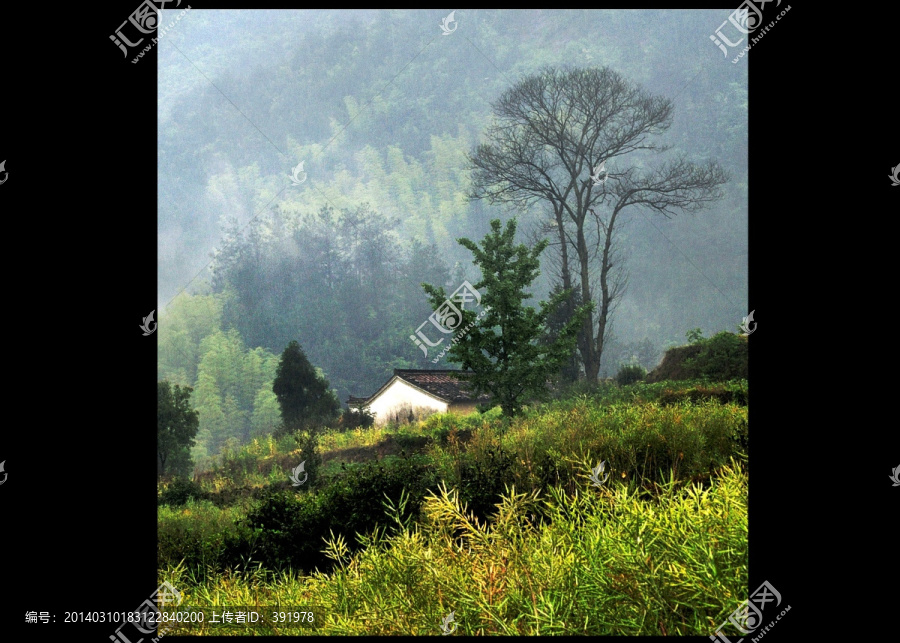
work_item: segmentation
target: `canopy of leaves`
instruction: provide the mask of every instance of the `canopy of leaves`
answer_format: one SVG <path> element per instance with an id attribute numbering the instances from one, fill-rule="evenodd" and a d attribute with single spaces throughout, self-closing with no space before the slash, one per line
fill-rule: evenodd
<path id="1" fill-rule="evenodd" d="M 571 291 L 560 291 L 548 302 L 541 302 L 539 311 L 523 303 L 532 296 L 527 289 L 540 273 L 539 255 L 546 247 L 546 241 L 538 242 L 531 250 L 523 244 L 515 245 L 516 221 L 512 218 L 502 230 L 500 220 L 491 221 L 491 231 L 483 240 L 480 247 L 469 239 L 462 238 L 457 241 L 472 252 L 474 264 L 481 270 L 482 278 L 474 287 L 483 293 L 482 304 L 487 311 L 481 322 L 475 322 L 475 311 L 463 311 L 462 325 L 466 332 L 459 332 L 449 353 L 451 359 L 461 363 L 463 370 L 472 372 L 471 382 L 474 394 L 489 393 L 507 416 L 516 414 L 524 400 L 541 395 L 546 389 L 548 382 L 570 358 L 575 349 L 576 334 L 591 306 L 581 306 L 562 328 L 549 329 L 548 320 L 571 295 Z M 436 309 L 446 300 L 444 289 L 422 284 Z"/>
<path id="2" fill-rule="evenodd" d="M 169 381 L 158 381 L 158 440 L 157 444 L 160 469 L 160 473 L 164 475 L 169 472 L 171 460 L 182 452 L 186 452 L 193 444 L 199 427 L 198 413 L 191 408 L 190 403 L 191 387 L 172 386 Z"/>
<path id="3" fill-rule="evenodd" d="M 281 356 L 273 386 L 273 391 L 277 398 L 284 427 L 289 430 L 329 421 L 337 417 L 340 405 L 327 380 L 319 374 L 309 361 L 298 342 L 294 339 L 287 346 Z"/>

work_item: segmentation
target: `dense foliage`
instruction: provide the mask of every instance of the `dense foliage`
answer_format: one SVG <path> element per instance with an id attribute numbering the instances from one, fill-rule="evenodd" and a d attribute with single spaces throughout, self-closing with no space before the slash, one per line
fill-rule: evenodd
<path id="1" fill-rule="evenodd" d="M 191 497 L 204 500 L 193 507 L 188 500 L 187 513 L 160 513 L 160 562 L 176 564 L 195 546 L 181 541 L 194 514 L 203 507 L 241 506 L 246 519 L 215 528 L 217 549 L 204 548 L 202 559 L 187 555 L 186 564 L 222 570 L 239 564 L 243 555 L 264 563 L 267 568 L 330 569 L 332 563 L 319 555 L 323 536 L 342 534 L 354 548 L 355 535 L 391 522 L 383 513 L 382 500 L 398 503 L 405 497 L 405 516 L 416 516 L 428 489 L 435 490 L 439 480 L 459 491 L 460 498 L 480 521 L 487 520 L 509 485 L 527 493 L 558 487 L 574 494 L 589 468 L 601 460 L 607 461 L 615 478 L 648 489 L 669 479 L 684 481 L 706 479 L 732 457 L 743 458 L 747 448 L 747 409 L 722 399 L 725 395 L 746 402 L 746 385 L 732 384 L 708 390 L 667 384 L 598 389 L 593 395 L 567 399 L 528 409 L 510 423 L 502 421 L 498 410 L 469 416 L 438 414 L 418 424 L 343 432 L 334 429 L 325 434 L 319 450 L 323 461 L 319 474 L 300 490 L 290 486 L 290 469 L 308 456 L 293 438 L 258 440 L 227 455 L 221 466 L 199 479 L 199 487 L 178 481 L 162 489 L 161 504 L 177 505 Z M 373 460 L 390 443 L 396 444 L 394 454 Z M 353 450 L 369 454 L 361 459 L 345 460 Z"/>
<path id="2" fill-rule="evenodd" d="M 324 608 L 319 633 L 427 633 L 453 608 L 464 633 L 692 634 L 717 624 L 747 590 L 747 408 L 722 400 L 693 400 L 690 392 L 704 387 L 667 384 L 600 387 L 586 395 L 527 409 L 509 424 L 496 412 L 466 416 L 438 414 L 419 424 L 372 429 L 381 444 L 399 440 L 416 450 L 356 463 L 342 462 L 352 444 L 370 444 L 371 432 L 328 432 L 322 483 L 309 493 L 299 493 L 286 482 L 295 447 L 289 442 L 259 442 L 231 454 L 213 478 L 199 482 L 204 499 L 180 499 L 201 494 L 196 485 L 174 483 L 160 492 L 169 501 L 159 508 L 159 562 L 161 575 L 183 591 L 188 605 L 254 604 L 254 596 Z M 610 478 L 601 488 L 593 485 L 587 475 L 600 459 L 607 461 Z M 746 392 L 746 383 L 729 383 L 709 390 Z M 663 405 L 649 400 L 683 392 L 683 398 Z M 373 610 L 385 617 L 374 621 L 365 616 Z M 232 486 L 253 492 L 230 495 Z M 372 458 L 382 446 L 367 447 Z"/>
<path id="3" fill-rule="evenodd" d="M 646 376 L 646 370 L 639 364 L 623 364 L 616 375 L 615 380 L 619 385 L 627 385 L 632 384 L 641 380 Z"/>
<path id="4" fill-rule="evenodd" d="M 457 241 L 474 255 L 473 262 L 481 271 L 481 280 L 474 285 L 477 290 L 486 289 L 482 304 L 487 312 L 483 319 L 477 321 L 474 311 L 464 309 L 449 327 L 464 329 L 454 338 L 448 357 L 460 364 L 463 371 L 472 374 L 467 379 L 474 394 L 488 393 L 494 405 L 499 405 L 506 416 L 515 415 L 523 403 L 545 393 L 548 381 L 570 360 L 575 350 L 576 334 L 590 309 L 590 305 L 579 307 L 561 328 L 556 329 L 555 339 L 549 340 L 548 319 L 570 299 L 571 291 L 560 291 L 548 302 L 541 302 L 539 311 L 524 304 L 531 296 L 527 290 L 540 272 L 539 257 L 548 244 L 544 240 L 531 248 L 514 242 L 517 225 L 515 219 L 509 220 L 503 229 L 499 219 L 491 221 L 491 232 L 478 244 L 464 237 Z M 447 299 L 444 289 L 422 284 L 437 311 Z M 452 318 L 457 313 L 446 313 Z"/>
<path id="5" fill-rule="evenodd" d="M 157 448 L 158 468 L 160 475 L 175 473 L 184 475 L 190 473 L 193 466 L 190 457 L 189 448 L 194 445 L 194 439 L 197 433 L 199 424 L 197 412 L 191 407 L 190 398 L 192 391 L 190 387 L 182 387 L 177 384 L 173 387 L 169 381 L 158 381 L 158 423 Z"/>
<path id="6" fill-rule="evenodd" d="M 659 366 L 646 376 L 647 382 L 657 382 L 667 380 L 703 379 L 713 381 L 724 381 L 736 379 L 744 379 L 748 377 L 749 348 L 748 337 L 723 331 L 706 340 L 697 329 L 687 334 L 692 343 L 686 346 L 676 347 L 668 350 Z"/>
<path id="7" fill-rule="evenodd" d="M 338 417 L 340 405 L 327 380 L 319 374 L 309 361 L 299 343 L 292 339 L 282 354 L 273 384 L 273 389 L 279 404 L 283 426 L 287 432 L 308 427 L 316 427 L 329 423 Z"/>

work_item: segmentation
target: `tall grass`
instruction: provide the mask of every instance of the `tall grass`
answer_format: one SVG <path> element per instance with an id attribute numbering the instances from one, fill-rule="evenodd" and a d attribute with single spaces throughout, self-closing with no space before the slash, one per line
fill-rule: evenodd
<path id="1" fill-rule="evenodd" d="M 622 480 L 649 483 L 662 482 L 671 471 L 678 480 L 707 478 L 713 470 L 729 462 L 730 457 L 742 458 L 747 454 L 747 407 L 711 401 L 660 406 L 657 402 L 602 405 L 587 397 L 553 403 L 525 415 L 508 424 L 484 422 L 472 435 L 464 453 L 457 440 L 458 433 L 453 427 L 443 443 L 435 442 L 427 451 L 444 480 L 461 483 L 466 463 L 496 469 L 500 457 L 508 460 L 504 480 L 522 490 L 529 491 L 552 485 L 563 485 L 571 492 L 586 460 L 595 464 L 605 459 L 613 474 Z"/>
<path id="2" fill-rule="evenodd" d="M 332 462 L 332 469 L 300 493 L 287 480 L 288 471 L 305 457 L 292 437 L 259 439 L 225 453 L 219 465 L 180 495 L 187 497 L 201 486 L 209 500 L 188 500 L 184 506 L 158 508 L 160 573 L 183 592 L 188 606 L 280 605 L 317 607 L 318 630 L 260 627 L 233 631 L 242 634 L 438 634 L 441 620 L 454 610 L 460 634 L 708 634 L 746 595 L 747 387 L 741 381 L 724 384 L 671 383 L 600 386 L 573 397 L 531 406 L 513 420 L 501 418 L 497 410 L 465 416 L 440 413 L 416 424 L 327 432 L 319 443 L 319 454 L 361 447 L 354 457 L 375 456 L 379 444 L 425 453 L 406 453 L 363 464 Z M 602 459 L 611 475 L 607 485 L 595 489 L 585 475 Z M 178 488 L 162 486 L 159 493 L 176 499 Z M 302 577 L 298 568 L 326 570 Z M 185 633 L 221 633 L 202 629 Z"/>
<path id="3" fill-rule="evenodd" d="M 424 500 L 422 522 L 406 520 L 397 503 L 385 503 L 395 525 L 358 537 L 364 547 L 352 557 L 342 536 L 329 538 L 324 550 L 338 565 L 332 573 L 300 577 L 287 573 L 272 575 L 252 566 L 194 584 L 183 567 L 167 567 L 160 577 L 182 588 L 186 606 L 275 605 L 317 606 L 317 629 L 254 627 L 239 630 L 243 634 L 388 634 L 439 635 L 441 620 L 453 610 L 460 634 L 541 635 L 568 634 L 599 635 L 707 635 L 747 594 L 747 470 L 735 460 L 716 473 L 709 485 L 681 484 L 670 478 L 649 500 L 635 487 L 612 481 L 598 489 L 582 479 L 574 494 L 552 486 L 544 494 L 508 489 L 490 522 L 480 521 L 460 502 L 458 491 L 443 486 Z M 190 633 L 212 633 L 201 626 Z"/>

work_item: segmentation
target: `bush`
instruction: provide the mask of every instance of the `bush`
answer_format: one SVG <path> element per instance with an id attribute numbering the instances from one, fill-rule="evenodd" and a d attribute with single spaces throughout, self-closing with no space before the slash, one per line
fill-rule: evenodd
<path id="1" fill-rule="evenodd" d="M 320 440 L 326 429 L 308 424 L 305 429 L 297 429 L 285 432 L 282 425 L 281 432 L 273 433 L 272 438 L 279 454 L 287 452 L 287 460 L 292 463 L 287 469 L 291 469 L 303 461 L 307 482 L 301 487 L 304 491 L 320 485 L 320 477 L 319 472 L 322 460 L 318 447 Z M 258 468 L 258 454 L 248 453 L 245 449 L 244 453 L 252 465 L 255 472 Z M 288 463 L 283 461 L 282 466 Z"/>
<path id="2" fill-rule="evenodd" d="M 667 380 L 674 380 L 672 381 L 691 379 L 695 377 L 692 372 L 687 366 L 687 362 L 701 352 L 702 348 L 700 344 L 690 344 L 692 345 L 675 347 L 667 350 L 659 366 L 646 375 L 647 383 L 656 383 Z"/>
<path id="3" fill-rule="evenodd" d="M 338 422 L 337 428 L 341 431 L 357 428 L 367 428 L 374 425 L 374 415 L 367 409 L 361 409 L 357 411 L 349 410 L 344 410 Z"/>
<path id="4" fill-rule="evenodd" d="M 235 507 L 220 509 L 209 502 L 189 500 L 183 507 L 175 508 L 164 506 L 158 508 L 157 554 L 160 567 L 177 565 L 183 561 L 185 567 L 191 569 L 195 577 L 204 579 L 210 572 L 215 573 L 241 564 L 243 558 L 251 556 L 253 551 L 251 534 L 237 521 L 241 510 Z"/>
<path id="5" fill-rule="evenodd" d="M 206 499 L 208 494 L 205 493 L 200 485 L 187 478 L 176 478 L 166 487 L 162 491 L 158 497 L 158 505 L 181 506 L 185 504 L 192 499 Z"/>
<path id="6" fill-rule="evenodd" d="M 481 453 L 466 454 L 462 461 L 459 480 L 460 498 L 479 519 L 484 520 L 495 511 L 495 506 L 500 500 L 505 488 L 514 482 L 514 465 L 516 461 L 516 454 L 498 447 L 488 449 Z"/>
<path id="7" fill-rule="evenodd" d="M 748 342 L 746 337 L 723 331 L 700 343 L 701 350 L 696 356 L 686 360 L 685 365 L 692 377 L 698 377 L 718 381 L 722 381 L 748 377 Z"/>
<path id="8" fill-rule="evenodd" d="M 407 457 L 402 451 L 400 456 L 349 468 L 345 474 L 338 477 L 323 491 L 324 507 L 330 526 L 334 526 L 336 534 L 340 529 L 350 539 L 356 534 L 367 533 L 379 525 L 387 524 L 383 504 L 388 498 L 396 504 L 405 490 L 409 500 L 406 506 L 406 517 L 417 514 L 419 506 L 428 489 L 436 484 L 433 468 L 429 466 L 429 461 L 421 456 Z"/>
<path id="9" fill-rule="evenodd" d="M 680 380 L 701 378 L 710 381 L 725 381 L 735 379 L 746 379 L 748 375 L 748 343 L 746 337 L 724 331 L 708 339 L 698 339 L 691 345 L 672 348 L 667 351 L 661 364 L 646 376 L 646 381 L 651 383 L 666 380 Z"/>
<path id="10" fill-rule="evenodd" d="M 639 381 L 643 380 L 646 375 L 646 371 L 640 364 L 630 364 L 626 365 L 622 364 L 614 380 L 621 386 L 629 385 Z"/>
<path id="11" fill-rule="evenodd" d="M 327 533 L 325 521 L 321 511 L 321 496 L 316 493 L 300 494 L 293 489 L 287 490 L 270 487 L 265 490 L 256 506 L 249 512 L 245 521 L 254 546 L 250 547 L 248 541 L 242 548 L 252 550 L 255 560 L 261 561 L 267 568 L 277 570 L 289 568 L 299 571 L 309 571 L 328 562 L 319 552 L 323 531 Z"/>
<path id="12" fill-rule="evenodd" d="M 737 382 L 726 385 L 710 386 L 699 385 L 695 387 L 679 390 L 667 389 L 663 391 L 658 400 L 661 405 L 667 406 L 687 401 L 694 403 L 710 400 L 715 400 L 723 404 L 733 403 L 743 406 L 748 406 L 748 393 L 746 387 Z"/>
<path id="13" fill-rule="evenodd" d="M 316 619 L 319 635 L 435 635 L 441 620 L 453 609 L 459 635 L 550 636 L 558 635 L 607 636 L 688 636 L 711 630 L 748 590 L 747 498 L 748 473 L 737 463 L 721 469 L 708 485 L 661 485 L 651 503 L 640 492 L 612 481 L 601 489 L 589 487 L 581 494 L 565 495 L 557 488 L 546 489 L 540 496 L 509 491 L 490 525 L 474 522 L 457 492 L 441 487 L 422 503 L 423 523 L 368 540 L 369 546 L 352 555 L 341 538 L 329 538 L 328 551 L 338 565 L 331 574 L 302 578 L 281 577 L 272 581 L 230 575 L 213 580 L 186 594 L 184 607 L 249 604 L 255 596 L 275 596 L 322 607 Z M 257 624 L 242 630 L 249 635 L 274 635 L 271 626 Z M 302 635 L 299 625 L 279 627 L 280 635 Z M 177 578 L 177 571 L 161 568 L 161 579 Z M 538 529 L 533 516 L 544 514 L 548 520 Z"/>
<path id="14" fill-rule="evenodd" d="M 304 571 L 308 573 L 317 568 L 321 571 L 329 571 L 334 563 L 323 554 L 324 539 L 334 534 L 344 536 L 354 551 L 358 546 L 355 535 L 368 533 L 377 527 L 387 525 L 390 521 L 385 513 L 383 504 L 389 498 L 397 504 L 404 493 L 409 497 L 403 515 L 408 518 L 416 514 L 428 488 L 434 484 L 432 469 L 419 459 L 399 458 L 391 460 L 345 468 L 345 472 L 331 479 L 327 485 L 312 493 L 300 494 L 293 490 L 267 489 L 254 509 L 248 513 L 246 523 L 254 538 L 254 546 L 243 549 L 254 552 L 254 557 L 270 569 Z"/>

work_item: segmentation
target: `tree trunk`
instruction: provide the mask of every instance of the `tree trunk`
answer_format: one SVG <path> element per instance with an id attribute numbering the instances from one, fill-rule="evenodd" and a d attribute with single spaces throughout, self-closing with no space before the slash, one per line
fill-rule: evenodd
<path id="1" fill-rule="evenodd" d="M 563 225 L 564 208 L 559 204 L 555 209 L 555 215 L 560 244 L 561 260 L 561 273 L 563 289 L 567 291 L 572 289 L 572 282 L 568 256 L 568 244 Z M 584 362 L 587 351 L 586 347 L 589 343 L 589 337 L 585 338 L 584 329 L 578 333 L 576 348 Z M 571 297 L 564 301 L 565 320 L 571 319 L 575 311 L 575 301 Z M 573 354 L 570 362 L 570 366 L 577 379 L 578 365 L 577 355 Z M 590 328 L 590 324 L 586 328 Z"/>
<path id="2" fill-rule="evenodd" d="M 601 291 L 600 308 L 598 316 L 598 321 L 596 343 L 597 368 L 604 348 L 609 313 L 612 302 L 617 293 L 615 291 L 610 293 L 608 280 L 610 267 L 612 238 L 615 220 L 619 209 L 615 209 L 605 230 L 604 246 L 601 261 L 600 283 Z"/>
<path id="3" fill-rule="evenodd" d="M 599 370 L 599 354 L 596 353 L 592 339 L 593 325 L 593 314 L 591 311 L 586 318 L 582 332 L 585 338 L 585 353 L 583 357 L 586 379 L 590 382 L 596 382 Z M 587 244 L 584 234 L 583 215 L 577 229 L 577 251 L 580 268 L 582 297 L 582 302 L 586 303 L 591 301 L 589 274 L 589 260 Z"/>

